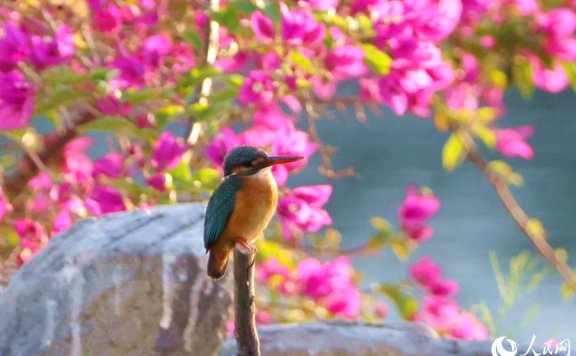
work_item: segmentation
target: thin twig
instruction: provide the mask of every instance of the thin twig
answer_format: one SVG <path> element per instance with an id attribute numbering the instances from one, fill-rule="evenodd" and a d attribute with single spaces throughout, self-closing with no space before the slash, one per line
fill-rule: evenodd
<path id="1" fill-rule="evenodd" d="M 493 186 L 504 205 L 524 235 L 526 235 L 537 251 L 542 256 L 559 272 L 569 287 L 576 292 L 576 276 L 564 260 L 557 257 L 554 250 L 547 242 L 547 235 L 545 230 L 533 229 L 529 227 L 530 223 L 530 219 L 513 195 L 505 181 L 491 169 L 489 165 L 480 153 L 474 140 L 467 132 L 460 132 L 464 144 L 468 153 L 467 159 L 476 166 Z"/>
<path id="2" fill-rule="evenodd" d="M 255 302 L 254 274 L 255 266 L 254 254 L 245 254 L 234 248 L 234 273 L 235 295 L 234 301 L 235 311 L 235 335 L 237 343 L 237 355 L 242 356 L 260 356 L 260 345 L 256 327 L 255 316 L 256 311 Z"/>
<path id="3" fill-rule="evenodd" d="M 201 65 L 205 65 L 212 66 L 214 63 L 217 57 L 219 45 L 219 33 L 220 27 L 217 21 L 210 20 L 206 26 L 205 30 L 205 39 L 203 51 L 202 61 Z M 198 97 L 197 102 L 202 105 L 208 105 L 208 98 L 212 89 L 213 79 L 208 75 L 196 89 L 195 97 Z M 192 116 L 187 119 L 187 125 L 184 137 L 191 146 L 195 144 L 201 132 L 200 124 L 194 122 L 194 117 Z M 219 10 L 219 0 L 210 0 L 210 11 L 213 13 Z"/>
<path id="4" fill-rule="evenodd" d="M 304 107 L 308 122 L 308 132 L 313 142 L 317 144 L 321 157 L 320 174 L 330 178 L 338 178 L 355 176 L 355 171 L 352 166 L 338 172 L 334 170 L 332 163 L 331 157 L 335 152 L 334 148 L 324 144 L 319 135 L 317 130 L 315 121 L 320 117 L 315 108 L 311 98 L 304 98 Z"/>

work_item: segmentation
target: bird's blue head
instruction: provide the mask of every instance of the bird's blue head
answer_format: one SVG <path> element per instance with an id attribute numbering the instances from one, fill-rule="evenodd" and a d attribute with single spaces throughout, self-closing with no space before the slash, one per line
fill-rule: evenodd
<path id="1" fill-rule="evenodd" d="M 261 149 L 251 146 L 238 146 L 231 150 L 227 155 L 224 162 L 224 172 L 226 177 L 235 174 L 245 176 L 255 174 L 262 169 L 273 165 L 292 162 L 302 159 L 304 157 L 296 156 L 270 156 Z"/>

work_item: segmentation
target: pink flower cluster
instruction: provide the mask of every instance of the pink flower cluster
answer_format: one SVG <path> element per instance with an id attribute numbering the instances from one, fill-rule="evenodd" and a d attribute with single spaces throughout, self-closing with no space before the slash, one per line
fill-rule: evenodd
<path id="1" fill-rule="evenodd" d="M 533 148 L 526 142 L 526 139 L 532 136 L 534 132 L 533 126 L 525 125 L 516 128 L 496 129 L 497 148 L 500 153 L 507 158 L 520 157 L 530 161 L 534 156 Z"/>
<path id="2" fill-rule="evenodd" d="M 416 314 L 415 319 L 424 322 L 436 330 L 443 336 L 453 337 L 457 339 L 474 340 L 480 340 L 488 338 L 487 328 L 469 311 L 463 310 L 459 307 L 458 303 L 449 298 L 458 293 L 459 287 L 455 281 L 444 279 L 442 277 L 442 268 L 430 257 L 422 257 L 411 266 L 409 270 L 410 277 L 415 284 L 426 293 L 420 311 Z"/>
<path id="3" fill-rule="evenodd" d="M 427 190 L 418 191 L 416 186 L 410 185 L 407 189 L 407 193 L 403 201 L 398 209 L 398 215 L 400 220 L 402 232 L 403 230 L 408 237 L 418 242 L 424 242 L 431 239 L 434 232 L 433 228 L 427 225 L 427 221 L 436 214 L 439 209 L 441 204 L 440 200 Z"/>
<path id="4" fill-rule="evenodd" d="M 125 153 L 111 152 L 93 162 L 87 152 L 93 144 L 93 139 L 88 137 L 80 137 L 69 142 L 64 148 L 61 166 L 61 177 L 52 177 L 43 171 L 29 181 L 28 186 L 35 194 L 26 204 L 26 214 L 30 218 L 16 221 L 16 231 L 24 248 L 20 254 L 19 260 L 22 264 L 43 247 L 49 236 L 67 230 L 75 221 L 88 215 L 97 216 L 126 210 L 135 203 L 127 192 L 114 188 L 113 180 L 120 179 L 133 178 L 143 173 L 149 176 L 146 181 L 148 185 L 160 191 L 165 191 L 165 186 L 163 172 L 177 165 L 186 149 L 185 145 L 177 140 L 171 132 L 166 131 L 159 138 L 153 148 L 152 159 L 150 163 L 145 160 L 140 146 L 132 145 Z M 45 233 L 43 227 L 31 218 L 43 219 L 47 216 L 53 216 L 50 234 Z M 5 211 L 12 209 L 0 194 L 0 221 Z"/>
<path id="5" fill-rule="evenodd" d="M 285 237 L 288 238 L 293 235 L 300 235 L 305 232 L 310 233 L 318 232 L 322 227 L 332 225 L 332 220 L 327 211 L 321 208 L 328 202 L 332 192 L 332 186 L 328 185 L 318 185 L 314 186 L 301 186 L 289 191 L 283 195 L 278 204 L 278 213 Z"/>
<path id="6" fill-rule="evenodd" d="M 282 294 L 293 297 L 303 296 L 311 299 L 335 316 L 345 318 L 354 318 L 359 315 L 361 307 L 361 294 L 353 279 L 353 268 L 348 257 L 340 257 L 323 263 L 314 258 L 308 258 L 301 261 L 294 271 L 280 263 L 276 258 L 272 257 L 258 267 L 257 276 L 262 283 L 269 283 L 273 282 L 279 286 L 278 291 Z"/>

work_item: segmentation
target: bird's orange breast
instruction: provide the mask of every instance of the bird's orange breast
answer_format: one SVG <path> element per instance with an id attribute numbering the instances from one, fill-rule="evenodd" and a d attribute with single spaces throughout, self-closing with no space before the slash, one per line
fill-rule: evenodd
<path id="1" fill-rule="evenodd" d="M 232 241 L 238 238 L 242 238 L 249 243 L 253 241 L 260 236 L 269 223 L 276 209 L 278 200 L 277 186 L 269 168 L 266 168 L 255 175 L 242 178 L 242 189 L 236 194 L 235 207 L 223 234 L 222 239 L 228 241 Z"/>

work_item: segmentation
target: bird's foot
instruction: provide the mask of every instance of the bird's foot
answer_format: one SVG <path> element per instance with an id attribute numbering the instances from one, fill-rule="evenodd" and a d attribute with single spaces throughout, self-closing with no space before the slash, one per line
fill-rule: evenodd
<path id="1" fill-rule="evenodd" d="M 243 239 L 241 238 L 237 238 L 236 241 L 236 245 L 239 251 L 244 254 L 247 255 L 256 254 L 258 251 L 256 247 L 254 245 L 247 242 Z"/>

